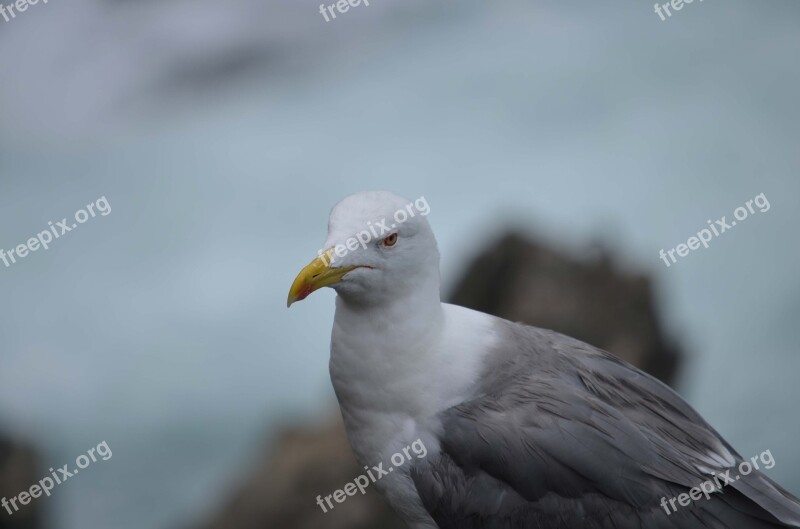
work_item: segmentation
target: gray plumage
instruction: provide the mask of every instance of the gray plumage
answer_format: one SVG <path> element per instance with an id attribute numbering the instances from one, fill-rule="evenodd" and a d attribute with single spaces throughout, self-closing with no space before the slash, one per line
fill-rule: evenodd
<path id="1" fill-rule="evenodd" d="M 672 498 L 733 467 L 731 478 L 737 475 L 741 457 L 704 419 L 667 386 L 605 352 L 557 333 L 500 320 L 502 345 L 489 356 L 491 364 L 485 365 L 478 397 L 446 410 L 442 415 L 441 452 L 436 458 L 418 461 L 411 474 L 424 505 L 441 529 L 676 529 L 748 529 L 800 527 L 800 502 L 757 470 L 714 493 L 709 501 L 702 497 L 668 515 L 660 503 L 662 497 Z"/>

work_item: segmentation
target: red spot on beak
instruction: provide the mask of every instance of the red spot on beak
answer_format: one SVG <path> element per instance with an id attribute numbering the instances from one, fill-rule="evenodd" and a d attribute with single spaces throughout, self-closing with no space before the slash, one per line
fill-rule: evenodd
<path id="1" fill-rule="evenodd" d="M 301 301 L 308 297 L 312 292 L 314 288 L 310 285 L 304 285 L 298 293 L 296 300 L 297 301 Z"/>

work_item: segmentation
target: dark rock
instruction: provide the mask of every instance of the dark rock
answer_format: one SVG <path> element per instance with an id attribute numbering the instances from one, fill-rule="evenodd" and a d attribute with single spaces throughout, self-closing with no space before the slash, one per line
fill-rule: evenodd
<path id="1" fill-rule="evenodd" d="M 0 498 L 14 498 L 21 492 L 29 490 L 31 486 L 39 482 L 37 460 L 33 449 L 0 436 Z M 34 501 L 25 506 L 17 505 L 21 508 L 17 512 L 10 506 L 13 514 L 9 514 L 5 508 L 0 507 L 0 529 L 36 529 L 41 527 L 40 513 Z"/>
<path id="2" fill-rule="evenodd" d="M 347 442 L 340 416 L 337 410 L 329 423 L 317 429 L 290 429 L 283 433 L 265 458 L 258 464 L 242 487 L 214 521 L 202 529 L 404 529 L 405 525 L 400 521 L 376 489 L 369 487 L 364 495 L 357 493 L 340 504 L 332 501 L 334 509 L 324 513 L 316 503 L 317 495 L 327 496 L 365 472 L 355 459 Z"/>
<path id="3" fill-rule="evenodd" d="M 517 234 L 509 234 L 499 240 L 477 258 L 466 270 L 450 298 L 450 302 L 507 319 L 557 331 L 606 350 L 652 374 L 668 384 L 673 382 L 681 356 L 677 348 L 666 339 L 659 320 L 651 281 L 643 275 L 621 272 L 606 254 L 600 252 L 594 259 L 584 260 L 568 257 Z"/>

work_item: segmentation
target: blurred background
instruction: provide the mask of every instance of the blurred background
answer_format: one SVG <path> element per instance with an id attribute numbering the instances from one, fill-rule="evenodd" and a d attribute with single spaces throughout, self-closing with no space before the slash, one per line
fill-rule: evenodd
<path id="1" fill-rule="evenodd" d="M 770 449 L 777 464 L 767 475 L 800 494 L 800 387 L 794 379 L 800 370 L 800 207 L 800 105 L 800 4 L 792 0 L 693 2 L 663 22 L 648 2 L 372 0 L 326 23 L 316 2 L 264 0 L 190 1 L 50 0 L 0 25 L 0 247 L 8 251 L 104 195 L 112 209 L 0 272 L 0 493 L 10 498 L 105 440 L 114 453 L 12 516 L 0 510 L 0 529 L 175 529 L 207 527 L 270 527 L 368 527 L 385 514 L 381 505 L 321 514 L 314 500 L 355 477 L 339 427 L 327 366 L 334 292 L 324 291 L 287 311 L 284 303 L 292 279 L 324 243 L 329 208 L 350 192 L 384 188 L 413 199 L 425 195 L 443 258 L 444 297 L 544 326 L 558 327 L 634 361 L 674 385 L 746 458 Z M 658 256 L 762 192 L 772 205 L 668 268 Z M 503 281 L 507 297 L 487 301 L 480 286 Z M 527 292 L 522 306 L 512 293 Z"/>

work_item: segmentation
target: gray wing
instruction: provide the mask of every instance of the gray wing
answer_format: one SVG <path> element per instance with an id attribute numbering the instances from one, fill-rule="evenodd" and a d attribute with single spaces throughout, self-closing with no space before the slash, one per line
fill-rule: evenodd
<path id="1" fill-rule="evenodd" d="M 596 529 L 753 528 L 800 527 L 800 502 L 759 472 L 753 472 L 706 497 L 671 512 L 660 504 L 721 473 L 736 477 L 742 458 L 697 413 L 666 385 L 603 351 L 554 332 L 503 322 L 503 346 L 491 354 L 491 365 L 486 365 L 480 396 L 442 413 L 441 453 L 435 458 L 418 462 L 411 473 L 424 505 L 441 529 Z"/>

